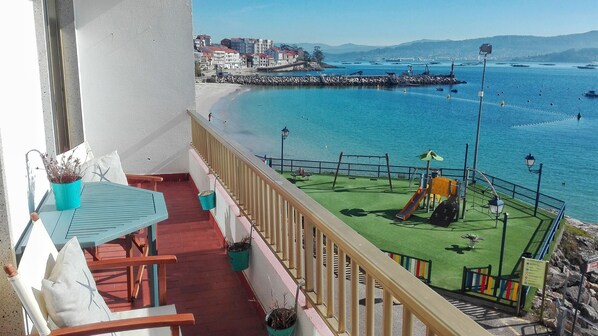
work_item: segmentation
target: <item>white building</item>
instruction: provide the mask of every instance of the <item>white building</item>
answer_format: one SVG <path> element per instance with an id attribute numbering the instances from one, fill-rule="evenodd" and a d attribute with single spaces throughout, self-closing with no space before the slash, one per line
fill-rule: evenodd
<path id="1" fill-rule="evenodd" d="M 267 50 L 273 46 L 273 41 L 267 39 L 245 38 L 231 38 L 231 48 L 237 51 L 242 54 L 258 54 L 263 53 Z"/>

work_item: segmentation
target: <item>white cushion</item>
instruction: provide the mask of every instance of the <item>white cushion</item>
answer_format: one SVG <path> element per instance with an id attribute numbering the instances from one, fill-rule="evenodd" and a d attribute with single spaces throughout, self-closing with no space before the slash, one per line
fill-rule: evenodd
<path id="1" fill-rule="evenodd" d="M 86 162 L 82 166 L 83 177 L 82 182 L 109 182 L 126 185 L 128 184 L 126 176 L 122 168 L 120 158 L 116 150 L 111 153 L 105 155 Z"/>
<path id="2" fill-rule="evenodd" d="M 79 159 L 80 163 L 83 163 L 93 159 L 94 157 L 93 153 L 90 146 L 88 142 L 84 142 L 69 150 L 56 156 L 58 162 L 62 162 L 61 161 L 63 157 L 68 158 L 71 154 L 74 159 Z"/>
<path id="3" fill-rule="evenodd" d="M 93 277 L 89 269 L 84 255 L 76 237 L 72 237 L 57 255 L 56 263 L 49 277 L 42 281 L 42 291 L 49 317 L 56 326 L 61 327 L 74 326 L 103 321 L 108 321 L 113 319 L 111 311 L 98 291 Z"/>

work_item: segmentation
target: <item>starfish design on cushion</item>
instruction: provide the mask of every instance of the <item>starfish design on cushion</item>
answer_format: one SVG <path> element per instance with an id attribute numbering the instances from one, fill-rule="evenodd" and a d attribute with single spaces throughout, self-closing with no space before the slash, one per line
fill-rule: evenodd
<path id="1" fill-rule="evenodd" d="M 75 281 L 85 288 L 89 290 L 89 298 L 88 311 L 91 307 L 92 302 L 95 305 L 99 308 L 101 307 L 95 302 L 95 294 L 97 293 L 97 289 L 93 287 L 91 283 L 87 274 L 83 273 L 87 281 L 87 285 L 79 281 Z"/>
<path id="2" fill-rule="evenodd" d="M 96 165 L 96 171 L 91 172 L 99 177 L 100 178 L 100 182 L 103 181 L 111 182 L 106 176 L 110 170 L 110 167 L 107 168 L 106 171 L 103 172 L 101 167 L 98 165 Z"/>

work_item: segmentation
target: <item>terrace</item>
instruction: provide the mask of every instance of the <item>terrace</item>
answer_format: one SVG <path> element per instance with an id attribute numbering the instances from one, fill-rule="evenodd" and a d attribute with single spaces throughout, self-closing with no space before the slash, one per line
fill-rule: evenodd
<path id="1" fill-rule="evenodd" d="M 193 84 L 193 64 L 188 45 L 191 28 L 191 11 L 186 1 L 126 1 L 93 3 L 57 0 L 58 9 L 44 2 L 21 2 L 13 4 L 10 25 L 15 33 L 7 43 L 19 47 L 20 52 L 8 61 L 14 65 L 6 78 L 18 89 L 1 101 L 5 111 L 21 111 L 18 118 L 3 120 L 0 147 L 2 178 L 0 182 L 0 235 L 0 255 L 3 263 L 15 262 L 14 246 L 26 226 L 26 219 L 46 190 L 41 180 L 32 196 L 27 188 L 25 160 L 14 160 L 34 148 L 54 153 L 88 140 L 98 154 L 118 149 L 125 172 L 191 177 L 186 183 L 169 181 L 159 186 L 165 195 L 170 217 L 158 226 L 160 253 L 176 253 L 180 263 L 167 268 L 170 303 L 176 303 L 179 312 L 194 312 L 197 326 L 183 331 L 187 335 L 215 335 L 232 333 L 210 323 L 224 321 L 231 327 L 238 324 L 242 334 L 260 334 L 263 330 L 263 313 L 276 302 L 294 297 L 297 284 L 304 283 L 299 295 L 298 335 L 353 335 L 396 334 L 400 330 L 403 335 L 485 335 L 489 333 L 382 251 L 380 247 L 397 248 L 388 242 L 374 242 L 358 233 L 360 222 L 341 220 L 329 203 L 324 207 L 316 201 L 317 195 L 308 195 L 298 188 L 317 181 L 321 176 L 313 175 L 310 180 L 294 184 L 215 130 L 202 117 L 187 111 L 195 106 Z M 249 270 L 236 274 L 229 270 L 222 245 L 223 238 L 237 241 L 250 233 L 253 224 L 254 232 Z M 0 298 L 0 322 L 7 333 L 20 334 L 28 327 L 17 299 L 11 295 Z M 99 274 L 97 278 L 113 309 L 128 309 L 132 304 L 122 301 L 122 287 L 115 283 L 120 275 Z M 388 195 L 387 206 L 379 199 L 370 209 L 364 205 L 350 207 L 370 212 L 365 216 L 379 216 L 376 211 L 399 209 L 404 202 L 397 185 L 397 195 Z M 208 215 L 198 209 L 196 191 L 215 188 L 217 205 Z M 493 221 L 479 208 L 474 209 L 489 224 L 484 243 L 490 244 Z M 444 244 L 458 244 L 462 240 L 447 232 Z M 13 293 L 4 280 L 0 285 L 1 293 Z M 136 305 L 147 304 L 145 287 Z M 504 270 L 512 271 L 515 262 L 510 257 Z M 455 280 L 447 280 L 446 286 L 454 289 Z M 432 285 L 443 282 L 432 275 Z M 517 206 L 507 203 L 510 213 Z M 352 193 L 334 193 L 348 198 Z M 537 251 L 546 254 L 544 244 Z M 480 254 L 488 248 L 481 243 Z M 392 225 L 387 217 L 382 225 Z M 509 236 L 509 245 L 516 240 Z"/>

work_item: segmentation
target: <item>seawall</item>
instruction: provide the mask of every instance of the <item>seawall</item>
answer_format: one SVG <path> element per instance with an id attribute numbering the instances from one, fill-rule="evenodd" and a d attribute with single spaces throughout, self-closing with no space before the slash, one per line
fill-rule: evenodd
<path id="1" fill-rule="evenodd" d="M 339 87 L 358 86 L 390 86 L 395 87 L 443 85 L 451 85 L 465 83 L 464 81 L 460 81 L 452 76 L 440 75 L 404 75 L 389 74 L 387 75 L 371 75 L 367 76 L 355 75 L 322 75 L 316 76 L 312 75 L 296 76 L 278 76 L 256 75 L 230 75 L 219 77 L 213 76 L 212 81 L 219 83 L 231 83 L 245 85 L 284 86 L 335 86 Z"/>

